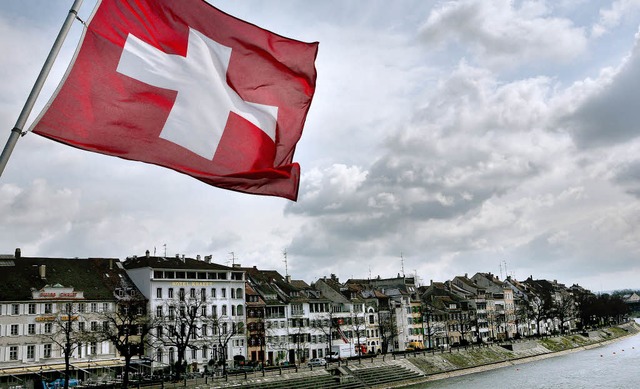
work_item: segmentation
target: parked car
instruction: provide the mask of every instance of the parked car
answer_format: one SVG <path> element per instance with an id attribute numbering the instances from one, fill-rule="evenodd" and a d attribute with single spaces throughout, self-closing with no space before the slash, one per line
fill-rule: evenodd
<path id="1" fill-rule="evenodd" d="M 327 362 L 326 361 L 325 359 L 319 358 L 314 358 L 308 361 L 307 366 L 311 367 L 314 366 L 325 366 Z"/>

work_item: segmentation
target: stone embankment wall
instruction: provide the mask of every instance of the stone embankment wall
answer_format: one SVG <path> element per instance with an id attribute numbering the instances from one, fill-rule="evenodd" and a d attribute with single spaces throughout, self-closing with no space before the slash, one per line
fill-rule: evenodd
<path id="1" fill-rule="evenodd" d="M 430 381 L 479 372 L 538 360 L 597 347 L 617 340 L 623 337 L 637 334 L 640 330 L 640 325 L 634 322 L 597 331 L 590 331 L 587 336 L 576 334 L 559 336 L 530 340 L 524 340 L 514 343 L 509 347 L 503 347 L 499 345 L 477 346 L 442 352 L 406 355 L 406 360 L 426 374 L 424 381 Z M 405 386 L 399 383 L 396 387 Z"/>

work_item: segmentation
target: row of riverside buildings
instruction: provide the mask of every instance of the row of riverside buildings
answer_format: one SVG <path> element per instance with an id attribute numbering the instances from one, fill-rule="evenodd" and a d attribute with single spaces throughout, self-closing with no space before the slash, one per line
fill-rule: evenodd
<path id="1" fill-rule="evenodd" d="M 134 256 L 123 261 L 113 258 L 60 258 L 24 257 L 17 248 L 13 255 L 0 256 L 0 387 L 19 387 L 29 380 L 54 379 L 65 367 L 65 347 L 71 338 L 69 362 L 77 379 L 98 381 L 115 378 L 123 373 L 123 356 L 112 340 L 86 334 L 107 332 L 114 313 L 132 308 L 124 303 L 134 298 L 144 303 L 137 305 L 137 314 L 145 319 L 118 332 L 119 338 L 136 334 L 141 344 L 128 369 L 147 374 L 172 371 L 176 363 L 182 363 L 189 372 L 212 372 L 227 366 L 300 364 L 312 358 L 323 358 L 339 349 L 340 357 L 428 348 L 446 348 L 471 342 L 486 342 L 576 328 L 575 295 L 590 293 L 576 284 L 569 287 L 554 281 L 528 279 L 520 282 L 510 277 L 503 280 L 489 273 L 459 276 L 451 280 L 420 286 L 410 277 L 340 280 L 334 275 L 316 280 L 313 284 L 283 276 L 276 271 L 236 265 L 229 267 L 213 263 L 210 256 L 202 258 L 144 256 Z"/>

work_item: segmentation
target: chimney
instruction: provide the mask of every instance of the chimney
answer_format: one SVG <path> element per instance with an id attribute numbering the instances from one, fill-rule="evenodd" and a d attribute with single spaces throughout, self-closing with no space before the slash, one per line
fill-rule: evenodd
<path id="1" fill-rule="evenodd" d="M 287 283 L 291 283 L 291 277 L 290 275 L 286 275 L 285 278 L 285 279 Z"/>
<path id="2" fill-rule="evenodd" d="M 15 256 L 14 254 L 15 259 L 20 259 L 21 257 L 21 250 L 20 248 L 16 248 L 15 251 Z"/>
<path id="3" fill-rule="evenodd" d="M 201 260 L 201 256 L 198 254 L 197 256 L 196 254 L 196 258 L 199 262 Z"/>
<path id="4" fill-rule="evenodd" d="M 42 280 L 46 279 L 46 265 L 43 264 L 38 266 L 39 275 Z"/>
<path id="5" fill-rule="evenodd" d="M 206 263 L 211 263 L 212 257 L 212 255 L 208 255 L 204 257 Z"/>
<path id="6" fill-rule="evenodd" d="M 148 250 L 146 250 L 145 255 L 146 258 L 149 258 L 150 254 L 150 251 Z"/>

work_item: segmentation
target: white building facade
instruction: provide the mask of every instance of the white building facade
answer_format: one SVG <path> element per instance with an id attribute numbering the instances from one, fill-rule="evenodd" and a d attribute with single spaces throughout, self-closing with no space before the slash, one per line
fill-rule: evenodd
<path id="1" fill-rule="evenodd" d="M 203 260 L 180 257 L 170 258 L 149 256 L 148 251 L 146 256 L 129 258 L 124 264 L 129 276 L 149 302 L 149 312 L 157 326 L 151 332 L 151 345 L 146 351 L 146 356 L 153 361 L 153 370 L 164 369 L 171 370 L 173 365 L 177 360 L 178 345 L 170 341 L 172 331 L 180 331 L 180 328 L 171 328 L 174 319 L 178 320 L 187 312 L 195 311 L 195 319 L 188 324 L 193 327 L 184 358 L 189 370 L 201 372 L 217 368 L 224 363 L 229 367 L 233 367 L 235 361 L 243 361 L 247 358 L 245 288 L 245 276 L 244 271 L 212 263 L 208 257 Z"/>

